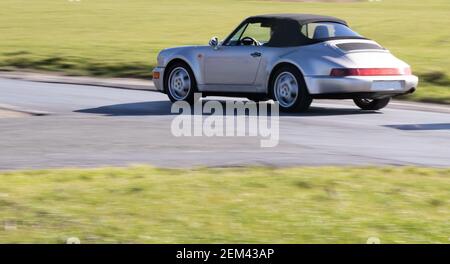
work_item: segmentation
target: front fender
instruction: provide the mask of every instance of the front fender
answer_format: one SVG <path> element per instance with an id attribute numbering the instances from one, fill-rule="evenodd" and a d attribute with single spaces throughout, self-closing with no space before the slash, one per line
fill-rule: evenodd
<path id="1" fill-rule="evenodd" d="M 197 82 L 198 83 L 202 83 L 201 67 L 199 59 L 200 59 L 198 55 L 201 53 L 201 47 L 195 46 L 188 46 L 186 47 L 181 47 L 168 49 L 161 51 L 158 57 L 158 61 L 159 67 L 167 68 L 171 63 L 177 60 L 180 60 L 186 63 L 191 69 Z"/>

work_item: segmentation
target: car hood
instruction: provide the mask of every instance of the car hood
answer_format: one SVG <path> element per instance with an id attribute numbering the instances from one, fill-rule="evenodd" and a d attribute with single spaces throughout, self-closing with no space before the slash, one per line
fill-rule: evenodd
<path id="1" fill-rule="evenodd" d="M 175 52 L 180 50 L 189 49 L 194 49 L 199 47 L 203 47 L 199 45 L 190 45 L 188 46 L 180 46 L 167 48 L 162 50 L 161 52 Z"/>

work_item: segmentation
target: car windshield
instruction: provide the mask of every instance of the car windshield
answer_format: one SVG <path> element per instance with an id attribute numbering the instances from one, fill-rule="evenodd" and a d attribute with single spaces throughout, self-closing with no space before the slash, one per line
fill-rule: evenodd
<path id="1" fill-rule="evenodd" d="M 345 25 L 339 23 L 329 22 L 317 22 L 313 23 L 310 23 L 302 26 L 301 31 L 303 35 L 312 40 L 320 40 L 332 38 L 347 38 L 345 37 L 354 38 L 361 38 L 362 36 L 355 32 L 351 29 Z"/>

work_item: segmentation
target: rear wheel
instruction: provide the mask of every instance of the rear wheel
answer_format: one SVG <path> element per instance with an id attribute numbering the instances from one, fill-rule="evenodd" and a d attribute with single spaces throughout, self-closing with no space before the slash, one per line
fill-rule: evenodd
<path id="1" fill-rule="evenodd" d="M 167 69 L 166 79 L 165 77 L 164 85 L 166 93 L 172 102 L 182 101 L 186 101 L 193 104 L 194 98 L 194 93 L 196 90 L 196 83 L 195 78 L 190 67 L 186 63 L 180 62 L 176 62 Z"/>
<path id="2" fill-rule="evenodd" d="M 302 112 L 307 110 L 311 104 L 312 98 L 307 91 L 306 84 L 301 73 L 296 67 L 289 65 L 282 67 L 275 72 L 271 82 L 271 86 L 272 95 L 274 100 L 278 101 L 281 111 L 288 112 Z"/>
<path id="3" fill-rule="evenodd" d="M 378 110 L 383 108 L 387 106 L 390 100 L 390 97 L 386 97 L 388 98 L 376 99 L 361 99 L 357 98 L 353 99 L 354 103 L 360 108 L 363 110 Z"/>

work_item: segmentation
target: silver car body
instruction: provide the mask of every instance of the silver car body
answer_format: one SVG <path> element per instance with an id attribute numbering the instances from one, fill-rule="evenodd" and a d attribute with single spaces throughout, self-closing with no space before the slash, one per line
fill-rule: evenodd
<path id="1" fill-rule="evenodd" d="M 339 44 L 352 43 L 365 43 L 378 45 L 375 41 L 366 39 L 339 39 L 326 41 L 310 45 L 291 47 L 243 46 L 224 46 L 220 45 L 216 47 L 206 46 L 190 46 L 171 48 L 163 50 L 158 55 L 158 64 L 154 71 L 160 73 L 160 78 L 153 81 L 157 89 L 164 92 L 164 71 L 168 64 L 176 60 L 181 60 L 189 65 L 195 76 L 198 91 L 203 92 L 258 93 L 269 94 L 269 78 L 274 69 L 280 64 L 287 63 L 294 65 L 300 70 L 304 77 L 310 95 L 349 93 L 386 93 L 394 95 L 407 93 L 414 91 L 418 84 L 418 78 L 412 74 L 389 76 L 357 76 L 335 77 L 329 75 L 333 68 L 398 68 L 402 69 L 409 68 L 409 65 L 397 58 L 385 49 L 367 49 L 345 50 L 338 47 Z M 253 56 L 256 52 L 259 56 Z"/>

